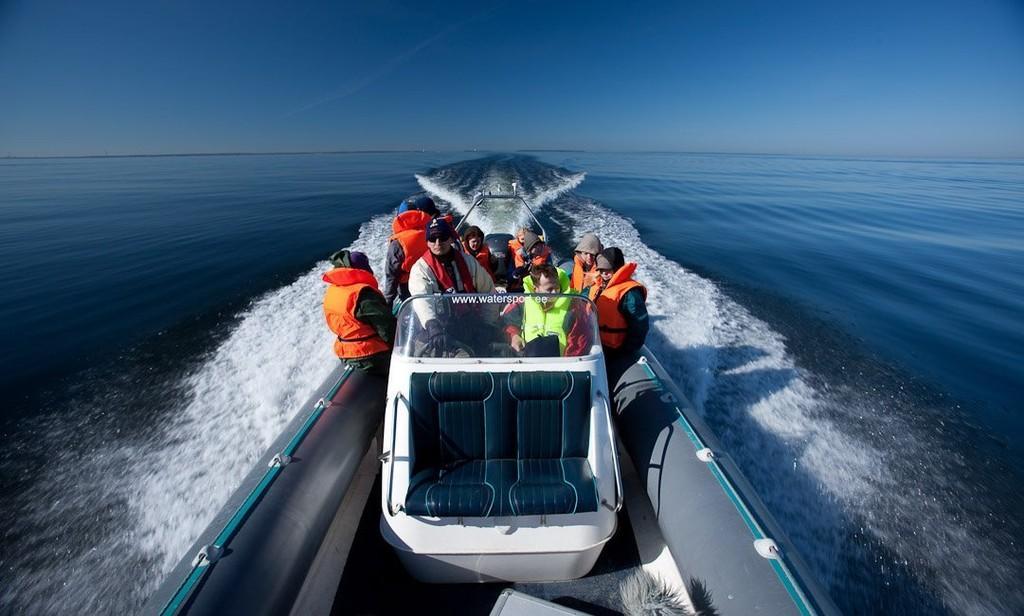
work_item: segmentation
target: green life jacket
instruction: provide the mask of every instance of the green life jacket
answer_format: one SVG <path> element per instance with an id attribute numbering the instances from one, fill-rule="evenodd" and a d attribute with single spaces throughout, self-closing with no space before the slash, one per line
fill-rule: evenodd
<path id="1" fill-rule="evenodd" d="M 525 298 L 523 313 L 522 337 L 525 343 L 542 336 L 557 335 L 560 353 L 564 354 L 567 343 L 567 334 L 565 326 L 565 321 L 571 305 L 571 298 L 567 297 Z M 560 293 L 570 293 L 570 277 L 564 270 L 557 267 L 559 278 Z M 528 276 L 523 279 L 525 293 L 534 293 L 534 286 L 532 278 Z M 545 301 L 552 306 L 545 310 L 542 306 Z"/>

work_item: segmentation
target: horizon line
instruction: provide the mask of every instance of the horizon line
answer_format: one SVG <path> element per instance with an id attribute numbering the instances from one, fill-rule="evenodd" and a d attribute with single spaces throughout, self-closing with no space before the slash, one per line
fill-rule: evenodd
<path id="1" fill-rule="evenodd" d="M 551 148 L 493 149 L 467 149 L 463 148 L 447 149 L 419 148 L 378 149 L 324 150 L 236 151 L 202 152 L 86 154 L 0 155 L 0 160 L 86 159 L 103 158 L 163 158 L 186 157 L 269 156 L 289 156 L 345 154 L 434 153 L 480 153 L 484 154 L 523 153 L 665 154 L 729 155 L 737 156 L 768 156 L 802 158 L 890 159 L 991 160 L 1013 161 L 1024 160 L 1024 153 L 1007 156 L 994 155 L 918 154 L 828 154 L 742 151 L 651 149 L 622 150 Z"/>

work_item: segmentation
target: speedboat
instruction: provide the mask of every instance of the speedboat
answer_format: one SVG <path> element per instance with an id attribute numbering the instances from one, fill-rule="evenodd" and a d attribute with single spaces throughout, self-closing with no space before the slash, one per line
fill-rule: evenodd
<path id="1" fill-rule="evenodd" d="M 389 382 L 383 441 L 381 533 L 414 578 L 427 582 L 537 581 L 571 579 L 585 576 L 614 532 L 623 496 L 604 362 L 593 305 L 584 297 L 505 294 L 453 294 L 410 298 L 402 305 Z M 513 356 L 503 333 L 506 322 L 522 322 L 522 310 L 528 303 L 552 304 L 574 322 L 563 354 L 556 339 L 547 344 L 542 336 L 527 342 L 527 356 Z M 419 323 L 436 318 L 448 325 L 451 351 L 440 355 L 420 340 Z M 531 344 L 542 351 L 530 354 Z"/>
<path id="2" fill-rule="evenodd" d="M 384 614 L 388 613 L 599 614 L 616 613 L 837 614 L 837 609 L 731 459 L 649 349 L 624 357 L 607 356 L 600 342 L 594 304 L 581 295 L 497 293 L 414 296 L 401 304 L 389 378 L 372 376 L 341 365 L 302 409 L 147 603 L 147 614 Z M 566 329 L 537 336 L 519 352 L 509 346 L 506 330 L 532 308 L 558 310 Z M 444 340 L 427 339 L 423 324 L 434 318 L 445 325 Z M 514 192 L 510 195 L 481 195 L 472 208 L 495 201 L 526 202 Z M 504 250 L 509 235 L 487 237 L 492 250 Z"/>

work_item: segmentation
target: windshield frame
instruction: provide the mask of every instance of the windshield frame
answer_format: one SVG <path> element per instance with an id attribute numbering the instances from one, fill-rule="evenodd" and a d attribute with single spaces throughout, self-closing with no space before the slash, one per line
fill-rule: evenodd
<path id="1" fill-rule="evenodd" d="M 517 202 L 525 207 L 537 228 L 540 232 L 539 235 L 543 238 L 547 236 L 544 228 L 530 204 L 517 191 L 512 193 L 480 193 L 475 196 L 472 205 L 468 211 L 464 214 L 456 225 L 456 234 L 467 222 L 469 217 L 476 208 L 485 202 L 490 200 L 499 201 L 510 201 Z"/>
<path id="2" fill-rule="evenodd" d="M 403 361 L 418 363 L 436 363 L 446 365 L 469 364 L 549 364 L 555 362 L 580 362 L 591 361 L 604 355 L 597 316 L 597 307 L 589 297 L 576 293 L 467 293 L 449 294 L 435 293 L 414 295 L 402 301 L 396 313 L 396 328 L 392 356 Z M 590 344 L 587 353 L 581 355 L 528 357 L 520 356 L 502 357 L 498 356 L 442 357 L 421 356 L 409 351 L 410 345 L 423 331 L 415 310 L 416 301 L 444 299 L 448 296 L 455 296 L 489 298 L 482 301 L 468 301 L 463 305 L 491 305 L 496 308 L 513 304 L 524 304 L 530 298 L 540 298 L 551 299 L 566 298 L 573 302 L 581 302 L 586 305 L 590 315 Z M 409 332 L 409 323 L 413 323 L 414 332 Z M 500 320 L 494 324 L 500 330 Z"/>

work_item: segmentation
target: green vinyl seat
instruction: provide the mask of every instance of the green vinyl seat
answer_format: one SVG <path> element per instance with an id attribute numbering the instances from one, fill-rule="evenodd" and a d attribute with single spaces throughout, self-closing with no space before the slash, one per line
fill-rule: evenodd
<path id="1" fill-rule="evenodd" d="M 455 373 L 417 373 L 412 376 L 409 399 L 411 423 L 411 477 L 404 510 L 410 515 L 479 517 L 575 513 L 598 510 L 597 486 L 587 458 L 590 426 L 590 375 L 586 372 L 549 372 L 521 373 L 459 372 Z"/>

